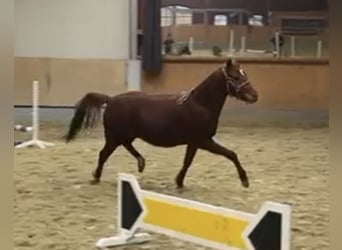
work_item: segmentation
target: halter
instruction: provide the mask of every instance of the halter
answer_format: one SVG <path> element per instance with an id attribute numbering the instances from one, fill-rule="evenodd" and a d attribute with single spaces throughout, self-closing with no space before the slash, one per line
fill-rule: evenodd
<path id="1" fill-rule="evenodd" d="M 230 93 L 230 89 L 233 88 L 237 94 L 238 93 L 239 93 L 243 87 L 251 83 L 247 80 L 238 85 L 237 86 L 237 81 L 235 80 L 227 74 L 227 73 L 224 66 L 222 66 L 221 69 L 224 75 L 227 82 L 227 93 Z"/>

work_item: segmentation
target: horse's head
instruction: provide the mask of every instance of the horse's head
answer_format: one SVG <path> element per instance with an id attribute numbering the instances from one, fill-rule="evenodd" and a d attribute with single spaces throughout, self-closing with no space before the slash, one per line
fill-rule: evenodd
<path id="1" fill-rule="evenodd" d="M 251 83 L 248 78 L 247 74 L 241 69 L 239 64 L 230 59 L 222 66 L 221 71 L 226 81 L 227 90 L 227 94 L 248 103 L 255 103 L 258 99 L 258 93 L 253 87 Z"/>

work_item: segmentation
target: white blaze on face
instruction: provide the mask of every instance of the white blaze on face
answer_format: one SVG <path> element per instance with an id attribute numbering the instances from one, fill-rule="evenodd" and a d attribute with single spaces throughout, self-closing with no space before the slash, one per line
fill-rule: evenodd
<path id="1" fill-rule="evenodd" d="M 245 76 L 245 72 L 241 69 L 239 69 L 240 74 L 243 76 Z"/>

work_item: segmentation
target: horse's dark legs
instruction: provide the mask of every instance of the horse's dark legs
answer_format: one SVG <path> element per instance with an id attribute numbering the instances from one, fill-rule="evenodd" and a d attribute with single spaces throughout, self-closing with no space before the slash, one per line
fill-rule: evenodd
<path id="1" fill-rule="evenodd" d="M 183 162 L 183 166 L 179 172 L 176 178 L 176 183 L 178 187 L 178 188 L 182 188 L 184 185 L 184 179 L 189 168 L 196 154 L 198 148 L 192 145 L 188 145 L 186 149 L 186 153 Z"/>
<path id="2" fill-rule="evenodd" d="M 137 151 L 131 143 L 127 143 L 123 145 L 126 149 L 132 155 L 137 159 L 138 165 L 138 169 L 139 173 L 142 173 L 145 167 L 145 160 L 143 156 Z"/>
<path id="3" fill-rule="evenodd" d="M 248 178 L 246 172 L 241 165 L 237 155 L 234 151 L 228 149 L 220 145 L 211 139 L 201 144 L 200 143 L 200 148 L 208 151 L 215 154 L 221 155 L 227 158 L 232 161 L 235 165 L 237 169 L 239 176 L 243 186 L 247 188 L 248 186 L 249 188 L 249 183 Z"/>
<path id="4" fill-rule="evenodd" d="M 98 164 L 96 169 L 92 174 L 94 178 L 91 182 L 91 184 L 96 184 L 100 182 L 101 174 L 102 176 L 103 167 L 105 163 L 109 157 L 117 147 L 118 145 L 112 142 L 107 141 L 102 149 L 99 154 L 98 159 Z"/>

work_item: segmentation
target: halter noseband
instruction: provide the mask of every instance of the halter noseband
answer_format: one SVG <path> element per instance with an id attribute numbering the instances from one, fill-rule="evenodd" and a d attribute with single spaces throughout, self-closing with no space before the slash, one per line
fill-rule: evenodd
<path id="1" fill-rule="evenodd" d="M 247 80 L 241 83 L 242 84 L 237 84 L 237 81 L 235 80 L 227 74 L 227 73 L 224 66 L 222 67 L 221 68 L 222 72 L 226 80 L 227 84 L 227 93 L 230 93 L 230 89 L 233 88 L 237 94 L 238 93 L 239 93 L 243 87 L 251 83 Z"/>

